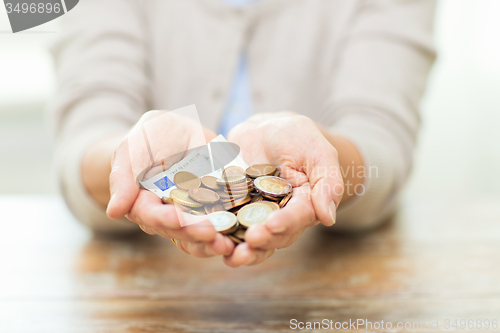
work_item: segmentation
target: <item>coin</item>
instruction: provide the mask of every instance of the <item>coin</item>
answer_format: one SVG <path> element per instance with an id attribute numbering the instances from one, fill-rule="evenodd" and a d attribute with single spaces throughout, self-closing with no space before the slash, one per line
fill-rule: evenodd
<path id="1" fill-rule="evenodd" d="M 246 175 L 249 177 L 253 178 L 257 178 L 263 176 L 269 176 L 274 175 L 276 171 L 276 167 L 270 164 L 258 164 L 250 166 L 246 170 Z"/>
<path id="2" fill-rule="evenodd" d="M 239 227 L 239 223 L 237 222 L 234 226 L 229 229 L 222 231 L 220 231 L 222 234 L 227 235 L 234 233 Z M 231 214 L 236 217 L 233 213 L 229 213 Z"/>
<path id="3" fill-rule="evenodd" d="M 276 202 L 279 202 L 282 198 L 283 197 L 279 197 L 267 195 L 263 193 L 261 194 L 264 199 Z"/>
<path id="4" fill-rule="evenodd" d="M 218 203 L 213 205 L 208 204 L 204 205 L 204 209 L 206 214 L 215 213 L 213 212 L 221 211 L 225 211 L 225 210 L 222 205 L 223 204 Z"/>
<path id="5" fill-rule="evenodd" d="M 262 203 L 269 205 L 272 209 L 273 211 L 276 210 L 280 209 L 280 207 L 276 202 L 266 201 L 262 201 Z"/>
<path id="6" fill-rule="evenodd" d="M 219 190 L 220 188 L 217 183 L 217 178 L 212 176 L 205 176 L 201 178 L 201 181 L 202 185 L 209 189 L 214 190 Z"/>
<path id="7" fill-rule="evenodd" d="M 263 201 L 263 197 L 259 194 L 257 195 L 252 197 L 251 201 L 252 203 L 254 202 L 258 202 Z"/>
<path id="8" fill-rule="evenodd" d="M 243 194 L 246 195 L 250 193 L 251 191 L 247 189 L 243 190 L 239 190 L 229 191 L 224 190 L 223 193 L 228 195 L 229 196 L 239 195 Z"/>
<path id="9" fill-rule="evenodd" d="M 235 184 L 242 183 L 246 181 L 246 176 L 240 175 L 236 175 L 234 176 L 229 176 L 220 178 L 216 180 L 216 183 L 221 186 L 225 186 L 228 184 Z"/>
<path id="10" fill-rule="evenodd" d="M 201 203 L 197 202 L 193 200 L 189 197 L 188 192 L 180 189 L 173 189 L 170 193 L 171 197 L 175 203 L 185 206 L 190 207 L 201 207 L 204 205 Z"/>
<path id="11" fill-rule="evenodd" d="M 223 206 L 226 210 L 243 205 L 250 202 L 251 198 L 250 196 L 246 196 L 246 197 L 225 203 L 223 203 Z"/>
<path id="12" fill-rule="evenodd" d="M 223 211 L 219 212 L 212 213 L 207 216 L 209 220 L 214 227 L 216 231 L 221 232 L 223 232 L 232 229 L 236 224 L 237 226 L 237 219 L 235 215 L 231 213 Z"/>
<path id="13" fill-rule="evenodd" d="M 271 196 L 281 196 L 288 195 L 292 190 L 292 185 L 286 180 L 278 177 L 272 176 L 262 176 L 264 177 L 259 177 L 254 180 L 254 184 L 256 188 L 264 194 Z"/>
<path id="14" fill-rule="evenodd" d="M 264 223 L 267 217 L 273 210 L 270 206 L 261 202 L 255 202 L 257 203 L 252 203 L 244 207 L 238 212 L 237 217 L 240 224 L 246 227 L 256 224 L 260 224 Z"/>
<path id="15" fill-rule="evenodd" d="M 213 204 L 220 200 L 220 195 L 215 192 L 211 190 L 203 188 L 193 188 L 188 191 L 188 194 L 190 198 L 198 202 L 206 204 Z"/>
<path id="16" fill-rule="evenodd" d="M 174 202 L 172 198 L 164 197 L 163 196 L 162 201 L 165 204 L 174 204 Z"/>
<path id="17" fill-rule="evenodd" d="M 190 210 L 189 213 L 193 215 L 206 215 L 205 213 L 197 210 Z"/>
<path id="18" fill-rule="evenodd" d="M 200 187 L 201 183 L 201 180 L 197 176 L 192 173 L 185 171 L 181 171 L 177 173 L 176 173 L 174 177 L 174 182 L 175 184 L 179 189 L 187 191 L 187 190 Z"/>
<path id="19" fill-rule="evenodd" d="M 286 205 L 291 198 L 292 197 L 292 193 L 290 193 L 279 202 L 279 207 L 282 208 Z"/>
<path id="20" fill-rule="evenodd" d="M 224 178 L 236 176 L 245 176 L 246 178 L 246 173 L 244 169 L 240 167 L 236 166 L 230 166 L 225 169 L 222 174 L 222 178 Z"/>
<path id="21" fill-rule="evenodd" d="M 212 214 L 214 212 L 221 211 L 225 211 L 224 207 L 220 204 L 216 204 L 212 206 L 212 212 L 211 210 Z"/>
<path id="22" fill-rule="evenodd" d="M 232 191 L 245 190 L 249 190 L 253 189 L 253 186 L 250 184 L 242 183 L 238 183 L 240 184 L 226 184 L 223 188 L 224 191 Z"/>
<path id="23" fill-rule="evenodd" d="M 231 235 L 228 235 L 229 238 L 236 244 L 244 243 L 243 242 L 243 240 L 237 238 Z"/>
<path id="24" fill-rule="evenodd" d="M 238 229 L 237 231 L 233 233 L 233 236 L 242 240 L 244 239 L 244 237 L 246 230 L 242 229 Z"/>
<path id="25" fill-rule="evenodd" d="M 237 194 L 231 195 L 223 193 L 219 193 L 220 198 L 223 203 L 228 203 L 226 202 L 234 201 L 245 197 L 249 194 L 247 193 Z"/>

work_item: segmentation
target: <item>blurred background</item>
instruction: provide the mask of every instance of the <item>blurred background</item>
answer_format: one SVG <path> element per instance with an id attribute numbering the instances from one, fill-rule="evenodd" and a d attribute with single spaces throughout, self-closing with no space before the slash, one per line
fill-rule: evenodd
<path id="1" fill-rule="evenodd" d="M 443 0 L 438 3 L 436 22 L 436 41 L 439 57 L 433 71 L 422 107 L 422 128 L 413 173 L 405 193 L 406 197 L 425 196 L 480 196 L 500 193 L 500 178 L 496 174 L 500 167 L 500 43 L 498 36 L 500 29 L 500 0 Z M 0 195 L 18 195 L 25 194 L 52 195 L 56 193 L 51 167 L 52 141 L 48 124 L 44 117 L 45 105 L 55 91 L 55 78 L 48 47 L 58 32 L 57 20 L 22 33 L 12 35 L 5 10 L 0 11 Z"/>

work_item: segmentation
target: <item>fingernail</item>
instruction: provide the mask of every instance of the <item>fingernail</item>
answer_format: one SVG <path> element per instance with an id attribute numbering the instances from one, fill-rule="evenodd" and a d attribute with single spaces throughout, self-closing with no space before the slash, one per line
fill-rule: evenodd
<path id="1" fill-rule="evenodd" d="M 243 265 L 249 265 L 253 263 L 257 258 L 257 255 L 255 254 L 253 254 L 251 258 L 248 258 L 250 259 L 246 261 Z"/>
<path id="2" fill-rule="evenodd" d="M 270 232 L 274 234 L 283 233 L 286 229 L 286 227 L 284 226 L 280 227 L 278 227 L 276 228 L 270 229 Z"/>
<path id="3" fill-rule="evenodd" d="M 336 223 L 336 205 L 334 201 L 332 200 L 330 204 L 330 213 L 332 221 L 332 225 Z"/>
<path id="4" fill-rule="evenodd" d="M 109 214 L 110 207 L 112 204 L 115 197 L 115 194 L 113 194 L 110 199 L 106 208 L 106 213 Z"/>

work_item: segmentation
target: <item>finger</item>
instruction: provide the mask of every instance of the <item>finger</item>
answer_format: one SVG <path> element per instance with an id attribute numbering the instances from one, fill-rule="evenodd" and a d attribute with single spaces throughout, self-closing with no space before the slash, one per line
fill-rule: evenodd
<path id="1" fill-rule="evenodd" d="M 139 193 L 139 188 L 136 183 L 132 173 L 131 162 L 129 155 L 128 145 L 126 141 L 113 153 L 112 164 L 112 169 L 110 175 L 110 191 L 111 197 L 107 207 L 107 214 L 109 218 L 116 219 L 124 217 L 130 210 Z"/>
<path id="2" fill-rule="evenodd" d="M 140 224 L 139 223 L 139 227 L 146 233 L 150 235 L 155 235 L 158 233 L 152 228 L 150 228 L 144 225 Z"/>
<path id="3" fill-rule="evenodd" d="M 149 191 L 145 190 L 141 190 L 128 216 L 130 220 L 141 225 L 154 229 L 154 231 L 163 237 L 180 239 L 198 242 L 212 242 L 216 234 L 215 230 L 210 222 L 205 220 L 195 224 L 182 227 L 179 218 L 185 214 L 173 205 L 164 205 L 156 195 Z M 182 219 L 191 218 L 190 216 L 187 216 Z"/>
<path id="4" fill-rule="evenodd" d="M 253 248 L 267 249 L 282 248 L 289 246 L 296 241 L 305 229 L 316 224 L 315 213 L 310 202 L 309 184 L 305 184 L 295 189 L 293 196 L 285 207 L 279 210 L 272 212 L 268 217 L 265 225 L 255 225 L 250 227 L 245 234 L 245 241 Z"/>
<path id="5" fill-rule="evenodd" d="M 215 238 L 213 242 L 209 243 L 194 242 L 190 242 L 182 240 L 177 240 L 177 246 L 182 249 L 187 253 L 202 258 L 211 257 L 217 255 L 227 255 L 231 254 L 234 248 L 234 243 L 228 238 L 219 233 L 218 233 Z M 226 239 L 230 241 L 228 243 Z"/>
<path id="6" fill-rule="evenodd" d="M 325 139 L 323 145 L 317 145 L 316 148 L 308 151 L 306 171 L 311 185 L 311 195 L 313 204 L 317 219 L 326 226 L 330 226 L 334 224 L 336 219 L 336 210 L 341 201 L 344 189 L 343 179 L 340 170 L 338 158 L 338 154 L 335 148 L 329 143 Z"/>
<path id="7" fill-rule="evenodd" d="M 274 253 L 274 249 L 272 250 L 260 250 L 251 248 L 247 243 L 242 243 L 236 246 L 232 254 L 228 256 L 224 256 L 223 259 L 224 263 L 229 266 L 235 268 L 241 266 L 247 266 L 259 264 L 269 257 Z"/>

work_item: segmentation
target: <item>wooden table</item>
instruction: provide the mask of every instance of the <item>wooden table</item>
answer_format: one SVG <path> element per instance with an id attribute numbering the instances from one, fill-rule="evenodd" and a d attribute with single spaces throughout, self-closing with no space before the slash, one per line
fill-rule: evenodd
<path id="1" fill-rule="evenodd" d="M 446 319 L 459 319 L 500 320 L 500 197 L 447 199 L 405 200 L 394 220 L 373 232 L 359 235 L 334 235 L 319 227 L 308 231 L 293 247 L 278 251 L 271 259 L 256 267 L 233 269 L 224 266 L 220 258 L 198 259 L 176 250 L 172 243 L 157 236 L 142 235 L 126 238 L 95 238 L 70 216 L 60 199 L 53 197 L 0 197 L 2 228 L 0 236 L 1 259 L 0 278 L 0 332 L 255 332 L 290 332 L 291 319 L 306 323 L 325 320 L 342 323 L 364 319 L 376 324 L 391 322 L 393 329 L 346 329 L 342 331 L 371 332 L 417 332 L 444 331 Z M 422 323 L 422 328 L 399 330 L 395 327 L 399 323 Z M 468 332 L 500 332 L 490 329 L 464 329 Z M 429 322 L 438 320 L 439 329 L 428 329 Z"/>

